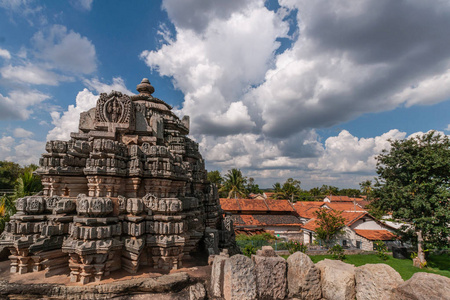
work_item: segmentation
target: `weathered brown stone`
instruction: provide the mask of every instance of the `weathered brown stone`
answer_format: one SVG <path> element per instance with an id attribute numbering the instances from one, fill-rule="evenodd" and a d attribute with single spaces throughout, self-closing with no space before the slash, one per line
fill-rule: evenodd
<path id="1" fill-rule="evenodd" d="M 224 267 L 224 274 L 223 295 L 225 300 L 250 300 L 257 299 L 256 280 L 254 264 L 252 263 L 251 259 L 243 255 L 238 254 L 226 259 Z"/>
<path id="2" fill-rule="evenodd" d="M 222 297 L 223 295 L 223 291 L 224 269 L 224 265 L 227 258 L 227 257 L 219 255 L 215 255 L 214 258 L 212 265 L 211 276 L 211 292 L 213 297 Z"/>
<path id="3" fill-rule="evenodd" d="M 391 299 L 392 295 L 393 289 L 403 282 L 403 280 L 398 272 L 391 267 L 385 264 L 367 264 L 356 268 L 355 272 L 356 288 L 356 298 L 359 300 L 372 300 Z"/>
<path id="4" fill-rule="evenodd" d="M 286 273 L 287 269 L 287 264 L 286 260 L 278 256 L 265 256 L 255 255 L 251 257 L 255 265 L 256 280 L 258 299 L 262 300 L 277 299 L 283 299 L 286 297 L 287 285 Z M 261 252 L 265 254 L 272 254 L 273 249 L 269 246 L 272 250 L 264 247 Z"/>
<path id="5" fill-rule="evenodd" d="M 393 294 L 392 299 L 405 300 L 450 300 L 450 278 L 439 275 L 422 272 L 418 272 L 413 275 L 410 279 L 399 285 L 393 290 Z"/>
<path id="6" fill-rule="evenodd" d="M 201 300 L 205 299 L 206 295 L 206 291 L 204 286 L 202 283 L 198 283 L 189 287 L 189 300 Z"/>
<path id="7" fill-rule="evenodd" d="M 329 300 L 351 300 L 355 299 L 356 292 L 355 287 L 355 267 L 351 265 L 338 260 L 332 260 L 326 259 L 317 263 L 316 266 L 321 270 L 321 276 L 322 296 Z"/>
<path id="8" fill-rule="evenodd" d="M 288 257 L 287 261 L 288 267 L 287 278 L 289 294 L 289 297 L 303 299 L 313 300 L 321 298 L 320 269 L 316 267 L 308 255 L 301 252 L 296 252 Z"/>

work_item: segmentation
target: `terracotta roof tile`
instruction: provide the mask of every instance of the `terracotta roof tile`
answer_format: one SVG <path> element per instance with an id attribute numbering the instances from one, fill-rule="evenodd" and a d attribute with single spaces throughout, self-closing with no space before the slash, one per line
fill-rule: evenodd
<path id="1" fill-rule="evenodd" d="M 311 219 L 316 217 L 315 212 L 316 211 L 325 203 L 323 202 L 316 202 L 312 201 L 308 202 L 301 201 L 294 203 L 294 208 L 300 217 L 304 218 Z"/>
<path id="2" fill-rule="evenodd" d="M 256 214 L 252 215 L 245 214 L 241 215 L 231 215 L 235 226 L 274 226 L 278 225 L 289 226 L 296 226 L 300 227 L 302 224 L 300 220 L 296 217 L 292 215 L 260 215 Z"/>
<path id="3" fill-rule="evenodd" d="M 354 211 L 356 210 L 358 212 L 363 212 L 367 211 L 357 204 L 356 202 L 356 204 L 349 202 L 332 202 L 328 203 L 324 203 L 324 205 L 326 205 L 332 209 L 334 210 L 341 211 Z"/>
<path id="4" fill-rule="evenodd" d="M 220 198 L 220 204 L 223 210 L 226 211 L 236 211 L 240 210 L 239 203 L 238 205 L 237 199 L 230 199 Z"/>
<path id="5" fill-rule="evenodd" d="M 369 240 L 373 241 L 380 240 L 384 241 L 388 240 L 392 240 L 396 239 L 396 235 L 391 232 L 387 230 L 359 230 L 355 229 L 354 231 L 359 235 Z"/>
<path id="6" fill-rule="evenodd" d="M 239 199 L 237 200 L 239 203 L 242 211 L 267 211 L 269 210 L 264 200 L 256 199 Z"/>
<path id="7" fill-rule="evenodd" d="M 291 205 L 288 200 L 282 200 L 266 199 L 266 202 L 271 212 L 272 211 L 286 211 L 293 212 L 295 211 L 293 207 Z"/>
<path id="8" fill-rule="evenodd" d="M 319 226 L 316 219 L 312 219 L 310 220 L 306 223 L 303 225 L 303 229 L 309 230 L 311 231 L 315 231 Z"/>

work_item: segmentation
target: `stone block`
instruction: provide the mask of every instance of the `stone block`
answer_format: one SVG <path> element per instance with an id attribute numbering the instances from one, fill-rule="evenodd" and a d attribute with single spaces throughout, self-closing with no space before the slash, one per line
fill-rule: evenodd
<path id="1" fill-rule="evenodd" d="M 275 257 L 277 256 L 274 250 L 271 246 L 262 246 L 262 249 L 257 251 L 256 255 L 260 256 L 269 257 Z"/>
<path id="2" fill-rule="evenodd" d="M 215 297 L 222 297 L 223 295 L 223 291 L 224 269 L 224 265 L 227 258 L 227 257 L 216 255 L 213 260 L 212 264 L 211 279 L 211 288 L 212 296 Z"/>
<path id="3" fill-rule="evenodd" d="M 450 300 L 450 278 L 439 275 L 422 272 L 417 272 L 408 280 L 403 283 L 400 283 L 397 287 L 393 289 L 392 299 L 401 300 Z"/>
<path id="4" fill-rule="evenodd" d="M 278 256 L 267 256 L 253 255 L 252 259 L 255 265 L 258 300 L 285 299 L 287 292 L 287 280 L 286 276 L 287 268 L 287 264 L 286 260 Z"/>
<path id="5" fill-rule="evenodd" d="M 288 257 L 287 261 L 288 267 L 287 278 L 289 294 L 289 297 L 297 297 L 301 299 L 310 299 L 312 300 L 321 299 L 320 269 L 316 267 L 308 255 L 301 252 L 296 252 Z"/>
<path id="6" fill-rule="evenodd" d="M 338 260 L 332 260 L 326 259 L 317 263 L 316 266 L 321 270 L 321 276 L 322 296 L 329 300 L 351 300 L 355 299 L 356 292 L 355 287 L 355 267 L 351 265 Z"/>
<path id="7" fill-rule="evenodd" d="M 257 299 L 256 280 L 255 268 L 250 258 L 240 254 L 233 256 L 226 260 L 224 266 L 224 274 L 223 295 L 225 300 L 238 300 L 245 299 L 250 300 Z"/>
<path id="8" fill-rule="evenodd" d="M 394 288 L 403 283 L 403 280 L 398 272 L 391 267 L 385 264 L 367 264 L 356 268 L 355 272 L 356 288 L 356 298 L 359 300 L 368 300 L 391 299 Z"/>

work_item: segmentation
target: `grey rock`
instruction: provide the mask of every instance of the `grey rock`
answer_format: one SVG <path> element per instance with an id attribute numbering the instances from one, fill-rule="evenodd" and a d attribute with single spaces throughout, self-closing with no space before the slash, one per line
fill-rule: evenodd
<path id="1" fill-rule="evenodd" d="M 322 296 L 329 300 L 351 300 L 355 299 L 356 292 L 355 287 L 355 267 L 351 265 L 338 260 L 332 260 L 326 259 L 317 263 L 316 266 L 321 270 L 321 276 Z"/>
<path id="2" fill-rule="evenodd" d="M 224 277 L 223 294 L 225 300 L 250 300 L 257 299 L 255 269 L 251 259 L 243 255 L 238 254 L 229 258 L 225 261 L 224 272 Z"/>
<path id="3" fill-rule="evenodd" d="M 206 291 L 204 286 L 202 283 L 198 283 L 189 287 L 189 300 L 201 300 L 205 299 L 206 295 Z"/>
<path id="4" fill-rule="evenodd" d="M 356 288 L 356 296 L 358 300 L 387 300 L 392 298 L 392 290 L 402 283 L 403 283 L 403 280 L 398 272 L 391 267 L 385 264 L 367 264 L 356 268 L 355 272 Z"/>
<path id="5" fill-rule="evenodd" d="M 419 272 L 414 274 L 411 278 L 398 286 L 393 290 L 393 295 L 391 299 L 406 300 L 450 300 L 450 278 L 439 275 L 422 272 Z"/>
<path id="6" fill-rule="evenodd" d="M 287 268 L 287 264 L 286 260 L 278 256 L 273 257 L 269 256 L 262 256 L 256 255 L 251 257 L 255 265 L 257 287 L 258 299 L 262 300 L 277 299 L 285 299 L 287 292 L 287 281 L 286 276 Z"/>
<path id="7" fill-rule="evenodd" d="M 289 297 L 303 299 L 313 300 L 321 298 L 320 269 L 316 267 L 308 255 L 301 252 L 296 252 L 288 257 L 287 261 L 288 265 L 287 280 L 288 283 Z"/>
<path id="8" fill-rule="evenodd" d="M 217 297 L 222 297 L 223 295 L 223 290 L 224 270 L 224 266 L 225 262 L 227 259 L 227 257 L 216 255 L 214 258 L 212 265 L 211 278 L 211 288 L 212 296 Z"/>

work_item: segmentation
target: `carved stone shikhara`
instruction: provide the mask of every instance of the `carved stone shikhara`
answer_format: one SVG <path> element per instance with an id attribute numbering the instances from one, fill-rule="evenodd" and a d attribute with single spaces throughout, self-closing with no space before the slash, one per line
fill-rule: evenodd
<path id="1" fill-rule="evenodd" d="M 142 264 L 160 269 L 175 269 L 181 267 L 182 260 L 201 247 L 205 247 L 210 254 L 218 254 L 224 247 L 231 253 L 236 252 L 233 225 L 229 216 L 223 216 L 216 188 L 207 181 L 204 162 L 198 150 L 198 144 L 186 136 L 189 131 L 189 117 L 179 119 L 165 102 L 152 96 L 154 89 L 146 78 L 137 87 L 139 94 L 130 96 L 114 91 L 109 94 L 102 93 L 98 99 L 96 107 L 80 115 L 79 133 L 71 133 L 70 141 L 48 141 L 36 173 L 40 175 L 44 188 L 42 194 L 18 199 L 16 203 L 17 213 L 12 217 L 0 239 L 0 244 L 10 248 L 11 272 L 25 273 L 45 269 L 51 270 L 69 266 L 71 281 L 85 283 L 100 280 L 114 270 L 123 269 L 134 274 Z"/>

